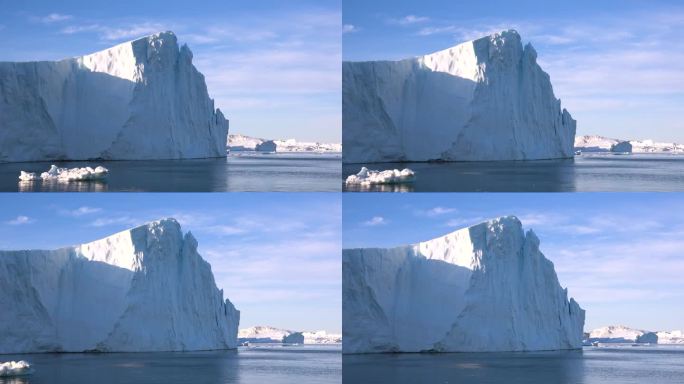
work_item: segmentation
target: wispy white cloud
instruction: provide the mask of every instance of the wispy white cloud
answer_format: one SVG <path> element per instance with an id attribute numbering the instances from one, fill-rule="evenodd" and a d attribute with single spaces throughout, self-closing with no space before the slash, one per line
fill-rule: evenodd
<path id="1" fill-rule="evenodd" d="M 464 217 L 456 218 L 448 220 L 445 224 L 447 227 L 458 228 L 463 228 L 480 223 L 486 220 L 486 218 L 479 216 L 475 216 L 471 217 Z"/>
<path id="2" fill-rule="evenodd" d="M 72 25 L 62 28 L 61 32 L 65 34 L 73 34 L 87 32 L 97 32 L 100 38 L 107 41 L 138 38 L 144 36 L 160 32 L 167 30 L 166 25 L 161 23 L 145 22 L 144 23 L 130 24 L 120 27 L 113 27 L 108 25 L 94 24 L 90 23 L 79 25 Z"/>
<path id="3" fill-rule="evenodd" d="M 36 220 L 30 218 L 30 217 L 22 215 L 20 215 L 13 219 L 5 222 L 7 223 L 5 224 L 12 225 L 23 225 L 32 223 Z"/>
<path id="4" fill-rule="evenodd" d="M 43 17 L 38 18 L 39 21 L 45 24 L 51 24 L 59 22 L 62 22 L 73 19 L 73 16 L 71 15 L 55 13 L 51 13 Z"/>
<path id="5" fill-rule="evenodd" d="M 430 21 L 430 17 L 412 15 L 408 15 L 400 18 L 392 18 L 387 21 L 391 24 L 395 24 L 403 26 L 407 26 L 412 25 L 424 23 Z"/>
<path id="6" fill-rule="evenodd" d="M 342 33 L 344 34 L 358 32 L 360 29 L 357 27 L 351 24 L 344 24 L 342 29 Z"/>
<path id="7" fill-rule="evenodd" d="M 96 227 L 101 227 L 115 225 L 120 225 L 135 226 L 143 224 L 145 221 L 135 217 L 125 215 L 123 216 L 102 217 L 94 220 L 89 225 Z"/>
<path id="8" fill-rule="evenodd" d="M 417 210 L 416 213 L 417 215 L 422 216 L 432 217 L 436 217 L 457 212 L 457 210 L 453 208 L 438 206 L 432 208 L 424 210 Z"/>
<path id="9" fill-rule="evenodd" d="M 375 216 L 368 220 L 363 222 L 362 224 L 366 226 L 373 226 L 384 225 L 388 223 L 388 222 L 384 217 L 380 216 Z"/>
<path id="10" fill-rule="evenodd" d="M 103 210 L 101 208 L 85 206 L 81 206 L 81 207 L 71 210 L 66 210 L 64 209 L 60 210 L 60 214 L 61 213 L 68 216 L 75 216 L 75 217 L 93 214 L 96 213 L 100 212 Z"/>

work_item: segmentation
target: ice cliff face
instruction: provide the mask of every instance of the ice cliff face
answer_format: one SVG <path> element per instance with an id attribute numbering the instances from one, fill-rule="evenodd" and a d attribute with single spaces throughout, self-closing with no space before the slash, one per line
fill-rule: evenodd
<path id="1" fill-rule="evenodd" d="M 236 348 L 239 313 L 229 300 L 223 300 L 223 292 L 216 287 L 210 265 L 197 253 L 197 242 L 191 233 L 183 234 L 179 225 L 174 219 L 165 219 L 119 233 L 103 239 L 78 246 L 49 251 L 0 251 L 0 309 L 0 353 L 105 351 L 110 352 L 135 351 L 186 351 Z"/>
<path id="2" fill-rule="evenodd" d="M 192 53 L 186 45 L 179 48 L 176 37 L 172 32 L 164 32 L 122 44 L 90 55 L 54 62 L 0 63 L 0 161 L 26 161 L 108 159 L 172 159 L 222 157 L 226 155 L 226 142 L 228 122 L 209 96 L 203 75 L 192 65 Z"/>
<path id="3" fill-rule="evenodd" d="M 398 61 L 343 62 L 343 158 L 346 163 L 443 160 L 450 161 L 507 160 L 527 160 L 572 157 L 576 123 L 554 95 L 549 77 L 536 62 L 537 53 L 529 43 L 523 48 L 520 37 L 516 31 L 505 31 L 425 56 Z"/>
<path id="4" fill-rule="evenodd" d="M 566 289 L 561 288 L 552 263 L 539 251 L 539 240 L 531 230 L 524 234 L 520 221 L 514 217 L 504 217 L 457 231 L 436 239 L 416 244 L 386 249 L 348 249 L 343 251 L 343 353 L 403 352 L 437 351 L 442 352 L 488 351 L 524 351 L 569 349 L 582 348 L 584 312 L 573 299 L 568 300 Z"/>

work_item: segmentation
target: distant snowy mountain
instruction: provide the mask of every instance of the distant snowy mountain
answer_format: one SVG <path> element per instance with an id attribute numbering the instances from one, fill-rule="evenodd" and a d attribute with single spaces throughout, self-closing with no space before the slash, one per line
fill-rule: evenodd
<path id="1" fill-rule="evenodd" d="M 179 47 L 176 36 L 171 32 L 163 32 L 125 43 L 88 55 L 57 61 L 17 62 L 0 62 L 0 161 L 10 162 L 27 161 L 109 159 L 118 160 L 165 159 L 225 157 L 225 150 L 228 122 L 209 96 L 204 77 L 192 64 L 193 55 L 186 45 Z"/>
<path id="2" fill-rule="evenodd" d="M 197 252 L 198 243 L 191 233 L 183 234 L 178 221 L 165 219 L 112 235 L 103 239 L 76 246 L 53 250 L 0 251 L 0 353 L 78 352 L 91 351 L 110 352 L 185 351 L 237 348 L 237 335 L 240 313 L 216 286 L 210 265 Z"/>
<path id="3" fill-rule="evenodd" d="M 342 336 L 338 334 L 329 334 L 325 331 L 303 332 L 288 330 L 267 326 L 256 326 L 251 328 L 240 329 L 238 333 L 238 338 L 239 342 L 265 343 L 279 343 L 283 342 L 290 343 L 294 343 L 299 339 L 299 335 L 303 336 L 303 344 L 330 344 L 342 342 Z"/>
<path id="4" fill-rule="evenodd" d="M 281 140 L 272 140 L 252 137 L 239 134 L 231 134 L 228 138 L 228 147 L 230 151 L 245 151 L 286 152 L 316 152 L 320 153 L 335 152 L 342 152 L 342 146 L 338 143 L 299 142 L 293 139 Z M 275 145 L 275 150 L 272 146 Z"/>
<path id="5" fill-rule="evenodd" d="M 417 352 L 425 351 L 444 352 L 477 352 L 581 349 L 585 312 L 560 285 L 552 262 L 545 257 L 539 248 L 540 241 L 532 230 L 524 231 L 518 218 L 510 216 L 489 221 L 420 243 L 390 248 L 343 249 L 343 353 Z"/>
<path id="6" fill-rule="evenodd" d="M 614 325 L 595 329 L 590 332 L 587 339 L 588 342 L 611 343 L 640 343 L 663 344 L 684 344 L 684 334 L 680 331 L 656 331 L 658 332 L 630 328 L 623 325 Z"/>
<path id="7" fill-rule="evenodd" d="M 586 135 L 584 136 L 576 136 L 574 144 L 575 150 L 580 150 L 583 152 L 620 152 L 643 153 L 661 153 L 684 154 L 684 144 L 680 144 L 671 142 L 656 142 L 650 139 L 644 140 L 626 140 L 610 138 L 594 135 Z M 626 147 L 630 150 L 625 150 Z"/>
<path id="8" fill-rule="evenodd" d="M 395 61 L 344 62 L 342 71 L 343 85 L 343 159 L 345 163 L 355 163 L 440 160 L 455 161 L 522 160 L 569 158 L 573 156 L 572 144 L 577 124 L 568 111 L 561 107 L 561 101 L 555 97 L 549 75 L 542 70 L 537 61 L 537 52 L 529 43 L 523 46 L 521 36 L 513 29 L 463 43 L 427 55 Z"/>

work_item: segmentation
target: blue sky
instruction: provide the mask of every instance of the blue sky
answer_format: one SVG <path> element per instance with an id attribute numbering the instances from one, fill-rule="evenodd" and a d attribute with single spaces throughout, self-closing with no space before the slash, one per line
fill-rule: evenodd
<path id="1" fill-rule="evenodd" d="M 679 37 L 684 26 L 684 5 L 681 1 L 645 0 L 513 1 L 493 0 L 481 2 L 473 1 L 438 1 L 344 0 L 343 5 L 343 59 L 348 60 L 398 59 L 426 54 L 505 29 L 517 29 L 525 42 L 531 42 L 538 51 L 538 61 L 544 70 L 550 74 L 556 96 L 578 121 L 578 134 L 595 134 L 626 139 L 646 139 L 684 142 L 684 121 L 679 117 L 684 101 L 684 40 Z"/>
<path id="2" fill-rule="evenodd" d="M 231 122 L 231 132 L 270 138 L 295 138 L 299 140 L 311 140 L 340 142 L 341 138 L 341 36 L 340 28 L 341 12 L 340 0 L 256 1 L 207 0 L 199 2 L 176 0 L 154 1 L 17 1 L 1 0 L 0 9 L 0 61 L 56 60 L 91 53 L 119 43 L 164 30 L 174 30 L 181 43 L 187 43 L 193 52 L 195 65 L 206 77 L 209 93 Z"/>
<path id="3" fill-rule="evenodd" d="M 297 330 L 323 329 L 334 332 L 341 332 L 341 264 L 340 260 L 341 228 L 341 203 L 339 194 L 309 193 L 220 193 L 174 194 L 170 193 L 80 194 L 59 193 L 55 194 L 0 194 L 0 249 L 52 249 L 96 240 L 126 229 L 165 217 L 175 217 L 181 224 L 184 231 L 191 231 L 198 240 L 200 253 L 211 265 L 218 286 L 241 312 L 241 328 L 257 325 L 268 325 Z"/>
<path id="4" fill-rule="evenodd" d="M 348 194 L 343 195 L 343 247 L 388 247 L 428 240 L 487 219 L 512 214 L 520 218 L 525 229 L 533 229 L 540 239 L 542 252 L 554 263 L 560 282 L 587 312 L 585 330 L 619 324 L 650 330 L 684 329 L 684 254 L 684 216 L 684 194 L 641 193 L 495 194 L 475 193 L 442 194 L 438 193 L 387 194 Z"/>

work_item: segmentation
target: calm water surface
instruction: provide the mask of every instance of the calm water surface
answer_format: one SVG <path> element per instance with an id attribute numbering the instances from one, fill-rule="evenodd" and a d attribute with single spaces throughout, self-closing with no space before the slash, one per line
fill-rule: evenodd
<path id="1" fill-rule="evenodd" d="M 404 383 L 437 383 L 538 384 L 667 384 L 684 383 L 684 347 L 652 347 L 599 348 L 587 347 L 581 351 L 526 353 L 474 353 L 343 355 L 344 383 L 352 384 L 357 383 L 397 384 Z"/>
<path id="2" fill-rule="evenodd" d="M 684 191 L 684 155 L 650 154 L 619 155 L 605 154 L 583 154 L 572 159 L 528 161 L 477 162 L 437 163 L 386 163 L 370 164 L 367 168 L 377 170 L 410 168 L 416 172 L 416 181 L 410 184 L 375 186 L 368 188 L 360 188 L 356 186 L 344 186 L 343 190 L 356 191 L 410 191 L 425 192 L 436 191 L 447 192 L 454 191 L 475 192 L 479 191 L 498 192 L 543 192 L 602 191 Z M 343 178 L 360 170 L 361 164 L 348 164 L 343 167 Z"/>
<path id="3" fill-rule="evenodd" d="M 262 191 L 340 191 L 341 161 L 341 154 L 325 154 L 303 153 L 255 154 L 239 153 L 229 155 L 227 159 L 169 160 L 141 161 L 101 161 L 9 163 L 0 164 L 0 191 L 6 192 L 23 191 L 139 191 L 151 192 L 162 191 L 185 192 Z M 51 164 L 69 168 L 101 165 L 109 169 L 110 173 L 106 181 L 72 182 L 19 182 L 18 177 L 20 170 L 40 173 L 48 170 Z"/>
<path id="4" fill-rule="evenodd" d="M 129 383 L 170 384 L 178 383 L 209 384 L 235 383 L 246 384 L 288 384 L 292 383 L 305 384 L 339 384 L 342 380 L 342 369 L 341 346 L 264 346 L 262 347 L 241 347 L 236 351 L 177 353 L 123 353 L 101 354 L 50 354 L 0 355 L 0 361 L 17 360 L 21 359 L 29 361 L 35 369 L 33 374 L 21 377 L 7 378 L 0 377 L 0 384 L 100 384 Z"/>

